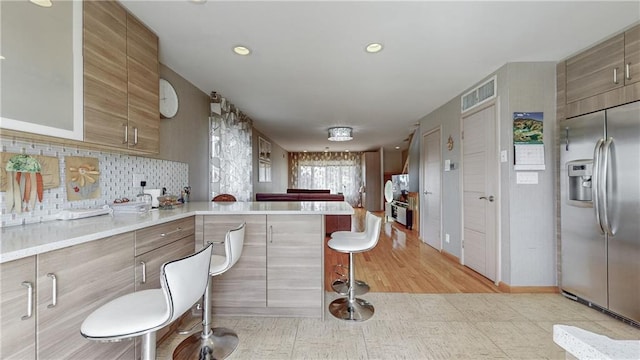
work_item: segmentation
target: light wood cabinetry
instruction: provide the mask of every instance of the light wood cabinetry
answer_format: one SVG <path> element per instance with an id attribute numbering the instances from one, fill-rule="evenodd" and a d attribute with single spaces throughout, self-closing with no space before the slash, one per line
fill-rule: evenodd
<path id="1" fill-rule="evenodd" d="M 196 216 L 196 241 L 201 244 L 210 241 L 215 243 L 224 241 L 226 232 L 245 222 L 247 227 L 242 255 L 239 261 L 229 270 L 223 274 L 213 278 L 212 295 L 212 302 L 215 314 L 236 315 L 298 316 L 323 317 L 323 293 L 322 289 L 323 273 L 323 215 L 215 215 L 215 216 Z M 222 245 L 214 244 L 214 253 L 224 254 L 224 250 Z"/>
<path id="2" fill-rule="evenodd" d="M 159 74 L 158 51 L 158 37 L 133 16 L 128 13 L 127 18 L 127 55 L 128 89 L 129 146 L 141 151 L 159 153 Z"/>
<path id="3" fill-rule="evenodd" d="M 135 232 L 135 291 L 160 288 L 160 274 L 161 266 L 166 262 L 184 257 L 193 253 L 195 248 L 194 221 L 193 217 L 187 218 L 145 228 Z M 156 338 L 158 342 L 167 334 L 171 332 L 177 323 L 157 330 Z M 140 357 L 140 341 L 136 338 L 136 358 Z"/>
<path id="4" fill-rule="evenodd" d="M 635 83 L 640 81 L 640 25 L 639 25 L 625 32 L 625 84 L 627 85 Z"/>
<path id="5" fill-rule="evenodd" d="M 4 359 L 26 360 L 35 359 L 36 353 L 35 344 L 36 324 L 35 301 L 36 271 L 36 256 L 31 257 L 0 264 L 1 289 L 0 294 L 0 356 Z"/>
<path id="6" fill-rule="evenodd" d="M 630 29 L 594 46 L 575 56 L 566 60 L 564 73 L 565 81 L 566 117 L 568 118 L 640 100 L 640 24 Z"/>
<path id="7" fill-rule="evenodd" d="M 37 260 L 37 359 L 83 359 L 96 358 L 109 359 L 124 358 L 133 359 L 133 342 L 104 343 L 88 340 L 81 336 L 79 329 L 85 318 L 98 307 L 115 298 L 133 292 L 134 271 L 131 259 L 134 242 L 133 232 L 115 236 L 38 255 Z"/>
<path id="8" fill-rule="evenodd" d="M 224 241 L 227 232 L 246 222 L 245 238 L 242 255 L 237 263 L 229 270 L 223 274 L 213 277 L 212 294 L 212 304 L 214 308 L 266 308 L 266 302 L 266 215 L 216 215 L 216 216 L 204 216 L 203 227 L 204 238 L 199 244 L 203 245 L 207 242 L 214 242 L 214 253 L 224 256 L 224 245 L 219 244 Z"/>
<path id="9" fill-rule="evenodd" d="M 624 85 L 624 34 L 620 34 L 581 53 L 571 58 L 566 61 L 567 73 L 567 102 L 569 103 L 608 91 Z"/>
<path id="10" fill-rule="evenodd" d="M 84 141 L 122 148 L 127 148 L 127 140 L 125 136 L 128 130 L 127 49 L 127 14 L 125 9 L 118 3 L 114 1 L 84 1 L 83 6 L 83 49 L 84 71 Z"/>
<path id="11" fill-rule="evenodd" d="M 268 234 L 267 255 L 267 306 L 281 308 L 308 308 L 312 315 L 314 309 L 321 311 L 315 315 L 322 316 L 323 294 L 322 288 L 323 280 L 323 230 L 322 217 L 317 215 L 298 215 L 294 216 L 282 215 L 267 215 Z"/>
<path id="12" fill-rule="evenodd" d="M 137 152 L 159 153 L 159 138 L 158 37 L 130 14 L 115 1 L 85 1 L 83 9 L 84 105 L 84 141 Z"/>

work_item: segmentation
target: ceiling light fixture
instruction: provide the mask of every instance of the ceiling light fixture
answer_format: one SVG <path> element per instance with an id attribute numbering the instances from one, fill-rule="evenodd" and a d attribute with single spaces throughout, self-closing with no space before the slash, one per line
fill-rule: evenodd
<path id="1" fill-rule="evenodd" d="M 52 2 L 49 0 L 28 0 L 32 3 L 38 6 L 43 7 L 50 7 L 52 6 Z"/>
<path id="2" fill-rule="evenodd" d="M 395 149 L 398 150 L 400 149 L 400 146 L 396 146 Z"/>
<path id="3" fill-rule="evenodd" d="M 371 43 L 366 46 L 365 51 L 369 53 L 375 53 L 379 52 L 383 49 L 383 45 L 379 43 Z"/>
<path id="4" fill-rule="evenodd" d="M 0 60 L 4 60 L 6 58 L 4 56 L 0 55 Z"/>
<path id="5" fill-rule="evenodd" d="M 248 47 L 242 46 L 238 45 L 240 46 L 235 46 L 232 51 L 238 55 L 245 56 L 250 55 L 251 51 Z"/>
<path id="6" fill-rule="evenodd" d="M 188 0 L 192 3 L 197 4 L 203 4 L 207 2 L 207 0 Z"/>
<path id="7" fill-rule="evenodd" d="M 331 141 L 348 141 L 353 139 L 352 134 L 352 130 L 354 130 L 350 127 L 332 127 L 328 129 L 328 140 Z"/>

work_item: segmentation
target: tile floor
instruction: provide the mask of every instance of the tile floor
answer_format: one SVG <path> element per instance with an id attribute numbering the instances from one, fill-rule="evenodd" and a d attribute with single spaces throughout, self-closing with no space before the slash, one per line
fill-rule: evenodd
<path id="1" fill-rule="evenodd" d="M 431 294 L 371 293 L 361 296 L 374 304 L 376 311 L 373 318 L 365 322 L 351 323 L 338 320 L 326 313 L 324 321 L 317 319 L 238 317 L 214 317 L 214 325 L 234 329 L 239 335 L 240 343 L 237 349 L 228 359 L 444 359 L 565 359 L 565 352 L 552 341 L 552 324 L 572 325 L 616 339 L 640 340 L 640 330 L 557 294 Z M 170 359 L 172 350 L 184 336 L 176 335 L 163 343 L 158 350 L 158 359 Z M 337 295 L 327 292 L 327 304 Z"/>

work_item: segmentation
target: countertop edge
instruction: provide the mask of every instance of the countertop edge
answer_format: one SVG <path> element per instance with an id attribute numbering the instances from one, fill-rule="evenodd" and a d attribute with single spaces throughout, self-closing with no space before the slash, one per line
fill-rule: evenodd
<path id="1" fill-rule="evenodd" d="M 311 207 L 305 210 L 303 202 L 293 202 L 285 204 L 274 203 L 273 208 L 257 209 L 253 209 L 256 203 L 250 203 L 244 208 L 236 209 L 232 207 L 226 208 L 222 205 L 211 205 L 207 202 L 173 210 L 153 211 L 142 216 L 127 214 L 104 215 L 112 219 L 110 223 L 105 222 L 106 218 L 102 217 L 97 217 L 78 220 L 69 220 L 62 223 L 58 220 L 52 222 L 19 226 L 6 228 L 2 228 L 3 240 L 3 249 L 6 245 L 5 241 L 17 241 L 4 238 L 7 233 L 18 233 L 26 229 L 34 229 L 41 232 L 46 232 L 47 227 L 68 226 L 75 224 L 84 224 L 84 226 L 92 226 L 86 222 L 93 221 L 109 228 L 72 236 L 68 238 L 32 245 L 27 245 L 18 249 L 6 251 L 2 249 L 0 253 L 0 264 L 76 245 L 109 237 L 193 216 L 204 215 L 247 215 L 251 214 L 312 215 L 351 215 L 355 212 L 352 207 L 341 205 L 337 208 L 322 210 Z M 121 225 L 117 224 L 118 217 L 127 217 L 135 217 L 132 223 Z M 295 209 L 285 208 L 292 204 L 303 208 Z M 20 235 L 11 234 L 22 239 Z M 25 233 L 24 237 L 28 237 L 29 233 Z M 159 215 L 152 215 L 156 211 Z M 286 207 L 281 209 L 277 207 Z"/>

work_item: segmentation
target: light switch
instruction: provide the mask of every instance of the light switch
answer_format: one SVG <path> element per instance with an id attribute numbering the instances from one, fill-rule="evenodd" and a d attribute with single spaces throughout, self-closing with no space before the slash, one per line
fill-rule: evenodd
<path id="1" fill-rule="evenodd" d="M 444 171 L 450 171 L 451 169 L 451 161 L 448 159 L 446 159 L 444 163 Z"/>

